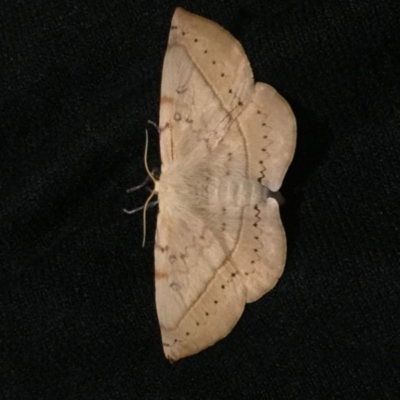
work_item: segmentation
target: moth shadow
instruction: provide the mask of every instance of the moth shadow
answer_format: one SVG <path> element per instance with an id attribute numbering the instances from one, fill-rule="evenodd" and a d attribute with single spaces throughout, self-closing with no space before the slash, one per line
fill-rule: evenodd
<path id="1" fill-rule="evenodd" d="M 309 179 L 322 163 L 326 155 L 330 148 L 333 137 L 332 133 L 329 129 L 329 124 L 324 120 L 319 117 L 313 112 L 291 101 L 290 103 L 297 120 L 297 143 L 294 157 L 291 165 L 286 175 L 281 190 L 286 202 L 281 208 L 281 216 L 287 236 L 288 248 L 291 249 L 299 232 L 298 216 L 300 207 L 304 199 L 304 189 Z"/>

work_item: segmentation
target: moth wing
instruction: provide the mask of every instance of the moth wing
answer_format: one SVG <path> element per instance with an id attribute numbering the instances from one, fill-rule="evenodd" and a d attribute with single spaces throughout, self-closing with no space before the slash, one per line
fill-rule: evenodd
<path id="1" fill-rule="evenodd" d="M 242 111 L 244 105 L 250 101 L 254 87 L 253 74 L 247 58 L 240 43 L 223 28 L 214 22 L 188 12 L 178 7 L 173 16 L 167 49 L 165 56 L 162 75 L 160 109 L 160 142 L 162 163 L 167 164 L 174 160 L 178 160 L 194 150 L 196 146 L 202 145 L 211 148 L 216 144 L 229 125 Z"/>
<path id="2" fill-rule="evenodd" d="M 213 150 L 233 122 L 238 119 L 251 165 L 249 169 L 250 177 L 257 179 L 273 191 L 279 190 L 284 176 L 293 157 L 296 143 L 296 122 L 292 111 L 285 99 L 277 93 L 273 87 L 263 83 L 254 84 L 253 74 L 247 57 L 240 43 L 226 30 L 212 21 L 177 8 L 173 16 L 162 76 L 160 110 L 160 143 L 162 163 L 167 164 L 174 160 L 184 157 L 201 144 Z"/>
<path id="3" fill-rule="evenodd" d="M 246 300 L 245 289 L 237 270 L 230 259 L 229 255 L 237 240 L 240 222 L 237 218 L 231 225 L 229 235 L 218 234 L 216 225 L 193 214 L 189 220 L 169 216 L 160 212 L 158 216 L 155 251 L 156 305 L 161 332 L 164 352 L 167 358 L 172 361 L 194 354 L 212 345 L 230 332 L 242 314 Z"/>
<path id="4" fill-rule="evenodd" d="M 255 178 L 261 183 L 274 192 L 279 190 L 287 170 L 293 158 L 296 144 L 296 120 L 292 111 L 289 105 L 283 97 L 272 87 L 264 83 L 258 82 L 255 86 L 251 100 L 243 112 L 239 117 L 239 122 L 242 132 L 246 139 L 246 144 L 248 156 L 253 162 L 249 164 L 249 175 Z"/>
<path id="5" fill-rule="evenodd" d="M 251 68 L 241 45 L 226 31 L 217 24 L 178 8 L 174 15 L 163 70 L 160 115 L 160 142 L 163 167 L 172 164 L 184 171 L 190 182 L 200 182 L 209 191 L 209 178 L 219 182 L 241 182 L 234 187 L 244 188 L 262 186 L 253 184 L 257 181 L 272 190 L 278 190 L 293 155 L 295 144 L 295 119 L 286 101 L 270 86 L 260 83 L 254 84 Z M 157 226 L 155 254 L 156 274 L 156 301 L 165 354 L 172 361 L 198 352 L 211 345 L 228 334 L 241 316 L 245 303 L 254 301 L 273 288 L 283 271 L 286 254 L 286 240 L 279 214 L 279 206 L 273 198 L 254 196 L 245 190 L 229 194 L 229 187 L 210 190 L 210 194 L 225 194 L 223 201 L 219 206 L 217 199 L 193 205 L 193 197 L 177 196 L 172 201 L 180 210 L 190 207 L 188 214 L 159 212 Z M 246 205 L 238 206 L 233 199 L 238 199 Z"/>
<path id="6" fill-rule="evenodd" d="M 194 354 L 210 346 L 227 335 L 234 328 L 242 313 L 246 302 L 254 301 L 273 288 L 281 275 L 284 267 L 286 250 L 285 234 L 279 216 L 279 206 L 274 198 L 269 198 L 267 202 L 259 204 L 256 208 L 252 206 L 232 210 L 234 214 L 225 217 L 225 223 L 208 221 L 193 216 L 190 221 L 170 217 L 159 212 L 158 218 L 155 251 L 156 303 L 165 356 L 172 361 Z"/>

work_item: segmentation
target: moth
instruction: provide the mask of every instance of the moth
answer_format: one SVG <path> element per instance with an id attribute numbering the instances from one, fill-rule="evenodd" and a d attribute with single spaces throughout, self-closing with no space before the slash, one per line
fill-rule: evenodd
<path id="1" fill-rule="evenodd" d="M 254 83 L 252 70 L 242 46 L 231 34 L 214 22 L 177 8 L 173 15 L 162 74 L 159 129 L 162 165 L 160 178 L 155 183 L 154 192 L 158 194 L 159 209 L 155 242 L 155 277 L 156 305 L 165 356 L 171 361 L 192 355 L 212 345 L 230 333 L 242 314 L 246 303 L 254 302 L 275 286 L 283 271 L 286 259 L 286 239 L 274 193 L 278 191 L 294 153 L 296 141 L 296 121 L 290 106 L 272 87 L 264 83 Z"/>

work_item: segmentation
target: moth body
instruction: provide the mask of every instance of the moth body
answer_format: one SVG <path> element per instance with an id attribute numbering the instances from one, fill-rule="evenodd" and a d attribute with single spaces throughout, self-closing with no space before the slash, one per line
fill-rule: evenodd
<path id="1" fill-rule="evenodd" d="M 196 162 L 190 161 L 186 162 L 172 163 L 165 168 L 156 184 L 155 190 L 158 194 L 160 212 L 172 215 L 182 215 L 188 218 L 193 214 L 206 213 L 210 214 L 215 213 L 218 218 L 221 208 L 239 208 L 260 203 L 267 200 L 269 192 L 268 188 L 259 183 L 256 179 L 249 179 L 239 170 L 232 170 L 225 173 L 215 174 L 216 167 L 205 158 L 205 162 Z"/>
<path id="2" fill-rule="evenodd" d="M 278 191 L 293 156 L 296 139 L 296 125 L 293 113 L 286 101 L 269 85 L 254 81 L 250 65 L 241 44 L 218 24 L 177 8 L 173 16 L 162 76 L 159 125 L 162 168 L 160 179 L 156 182 L 155 190 L 158 194 L 159 209 L 155 242 L 155 278 L 157 311 L 165 356 L 172 361 L 194 354 L 212 345 L 230 333 L 242 314 L 246 303 L 256 301 L 275 286 L 283 271 L 286 258 L 286 239 L 279 213 L 279 206 L 272 192 Z"/>

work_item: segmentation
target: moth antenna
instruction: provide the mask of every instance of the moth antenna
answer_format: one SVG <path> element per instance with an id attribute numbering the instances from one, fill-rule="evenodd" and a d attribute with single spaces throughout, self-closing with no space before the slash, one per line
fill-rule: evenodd
<path id="1" fill-rule="evenodd" d="M 158 204 L 158 200 L 151 202 L 150 201 L 157 192 L 153 189 L 150 195 L 145 202 L 144 206 L 139 207 L 131 210 L 123 209 L 124 212 L 128 214 L 132 214 L 137 212 L 143 209 L 143 238 L 142 247 L 146 246 L 145 245 L 146 233 L 146 212 L 148 207 L 152 207 Z M 146 137 L 144 157 L 144 163 L 145 169 L 148 175 L 145 180 L 141 184 L 127 190 L 127 193 L 135 191 L 141 188 L 146 185 L 151 178 L 155 186 L 157 181 L 153 174 L 149 169 L 147 160 L 148 156 L 148 145 L 149 141 L 148 136 L 148 129 L 145 130 Z M 158 129 L 154 122 L 150 121 L 148 122 L 152 124 Z"/>
<path id="2" fill-rule="evenodd" d="M 154 122 L 150 120 L 147 121 L 147 122 L 155 127 L 160 134 L 160 130 L 158 125 Z"/>
<path id="3" fill-rule="evenodd" d="M 155 186 L 156 184 L 156 180 L 155 178 L 149 169 L 147 160 L 148 152 L 148 141 L 149 143 L 148 136 L 148 131 L 147 129 L 145 130 L 146 136 L 145 150 L 144 157 L 144 163 L 146 171 L 148 175 L 151 179 L 153 182 Z M 150 197 L 151 199 L 151 196 Z"/>
<path id="4" fill-rule="evenodd" d="M 149 203 L 151 199 L 156 193 L 155 189 L 154 188 L 143 207 L 143 238 L 142 247 L 146 246 L 145 245 L 146 233 L 146 213 Z M 148 175 L 152 180 L 155 186 L 157 181 L 156 180 L 152 173 L 150 172 L 147 161 L 148 151 L 148 144 L 149 140 L 148 137 L 148 131 L 147 129 L 145 130 L 146 136 L 145 151 L 144 158 L 144 162 L 146 171 Z"/>
<path id="5" fill-rule="evenodd" d="M 128 193 L 130 193 L 142 188 L 143 187 L 149 182 L 150 179 L 151 178 L 147 175 L 144 181 L 140 184 L 134 187 L 130 188 L 125 191 Z"/>
<path id="6" fill-rule="evenodd" d="M 144 206 L 141 206 L 131 210 L 125 209 L 123 209 L 124 212 L 128 214 L 133 214 L 139 211 L 143 210 Z M 155 201 L 149 202 L 148 207 L 149 208 L 151 208 L 157 205 L 158 204 L 158 200 L 153 200 Z"/>
<path id="7" fill-rule="evenodd" d="M 156 194 L 156 191 L 154 189 L 146 201 L 143 207 L 143 238 L 142 247 L 146 246 L 145 245 L 146 233 L 146 212 L 148 207 L 150 203 L 151 198 Z M 159 201 L 155 201 L 155 204 L 159 203 L 157 202 Z"/>

